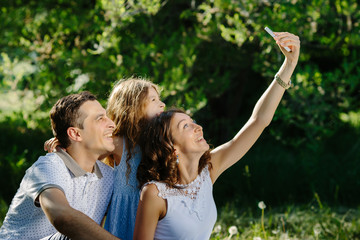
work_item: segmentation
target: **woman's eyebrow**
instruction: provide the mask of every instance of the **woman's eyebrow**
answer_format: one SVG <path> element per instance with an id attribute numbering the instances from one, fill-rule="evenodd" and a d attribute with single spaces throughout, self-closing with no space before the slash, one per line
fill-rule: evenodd
<path id="1" fill-rule="evenodd" d="M 183 119 L 179 121 L 177 125 L 177 128 L 179 128 L 181 122 L 186 120 L 184 119 Z"/>

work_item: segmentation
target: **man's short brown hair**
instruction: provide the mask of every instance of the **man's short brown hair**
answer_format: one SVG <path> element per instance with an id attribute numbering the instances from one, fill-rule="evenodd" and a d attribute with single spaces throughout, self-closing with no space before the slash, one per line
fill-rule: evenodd
<path id="1" fill-rule="evenodd" d="M 50 112 L 50 116 L 52 129 L 54 136 L 59 140 L 61 147 L 66 148 L 70 145 L 70 140 L 67 134 L 67 129 L 70 127 L 76 127 L 83 128 L 83 122 L 86 116 L 80 116 L 79 110 L 82 104 L 87 101 L 95 101 L 96 97 L 89 92 L 85 91 L 78 94 L 72 94 L 59 99 L 56 103 L 52 108 Z"/>

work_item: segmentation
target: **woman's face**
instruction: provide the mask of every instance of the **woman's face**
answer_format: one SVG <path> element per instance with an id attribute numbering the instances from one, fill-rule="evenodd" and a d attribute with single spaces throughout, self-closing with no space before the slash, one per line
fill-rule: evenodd
<path id="1" fill-rule="evenodd" d="M 160 99 L 157 91 L 152 87 L 150 87 L 148 91 L 146 102 L 145 112 L 146 114 L 146 118 L 150 120 L 156 116 L 160 115 L 164 110 L 165 105 Z"/>
<path id="2" fill-rule="evenodd" d="M 171 120 L 170 125 L 171 134 L 173 138 L 174 142 L 174 146 L 178 154 L 194 155 L 199 155 L 199 157 L 210 148 L 206 141 L 203 137 L 202 127 L 194 122 L 194 120 L 190 118 L 187 114 L 181 113 L 175 113 Z"/>

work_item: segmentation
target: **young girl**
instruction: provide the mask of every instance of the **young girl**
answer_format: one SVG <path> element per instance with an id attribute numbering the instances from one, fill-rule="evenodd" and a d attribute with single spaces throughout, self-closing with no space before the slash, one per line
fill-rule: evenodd
<path id="1" fill-rule="evenodd" d="M 143 186 L 137 213 L 134 239 L 194 239 L 198 240 L 209 239 L 216 220 L 217 214 L 212 192 L 212 186 L 221 173 L 238 161 L 251 148 L 262 132 L 270 123 L 286 88 L 289 87 L 290 78 L 298 61 L 300 46 L 299 37 L 289 33 L 276 33 L 275 39 L 285 57 L 285 61 L 271 84 L 258 101 L 249 120 L 231 140 L 209 152 L 209 146 L 203 136 L 202 127 L 196 124 L 188 115 L 181 111 L 175 110 L 164 112 L 152 120 L 144 133 L 141 144 L 144 156 L 138 170 L 139 183 Z M 293 51 L 288 52 L 283 48 L 287 46 Z"/>
<path id="2" fill-rule="evenodd" d="M 104 162 L 114 167 L 114 174 L 115 174 L 113 195 L 105 223 L 105 229 L 114 235 L 124 240 L 133 239 L 133 234 L 135 223 L 136 213 L 140 194 L 139 187 L 136 177 L 137 168 L 141 159 L 141 152 L 138 143 L 141 132 L 147 121 L 158 115 L 164 111 L 165 104 L 160 100 L 158 87 L 154 84 L 144 79 L 132 79 L 123 80 L 119 82 L 114 86 L 107 103 L 107 114 L 110 119 L 113 120 L 116 126 L 113 135 L 114 137 L 115 149 L 112 154 L 105 159 Z"/>
<path id="3" fill-rule="evenodd" d="M 136 213 L 140 195 L 138 182 L 136 178 L 137 168 L 141 159 L 141 152 L 138 145 L 140 134 L 148 121 L 164 111 L 165 104 L 160 100 L 158 86 L 144 79 L 135 78 L 120 80 L 114 87 L 107 102 L 107 115 L 116 125 L 113 134 L 115 149 L 111 154 L 104 159 L 104 162 L 114 168 L 114 189 L 104 228 L 114 235 L 124 240 L 128 240 L 133 239 L 133 235 L 135 223 Z M 53 138 L 45 143 L 44 150 L 52 151 L 59 144 L 57 140 Z"/>

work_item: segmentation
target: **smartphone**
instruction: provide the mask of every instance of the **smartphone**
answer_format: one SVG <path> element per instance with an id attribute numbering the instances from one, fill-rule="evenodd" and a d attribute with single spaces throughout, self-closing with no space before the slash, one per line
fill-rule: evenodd
<path id="1" fill-rule="evenodd" d="M 275 35 L 271 29 L 267 27 L 265 27 L 264 30 L 268 32 L 272 37 L 275 37 Z M 284 47 L 285 50 L 289 52 L 291 52 L 291 49 L 290 48 L 286 46 L 287 47 Z"/>

